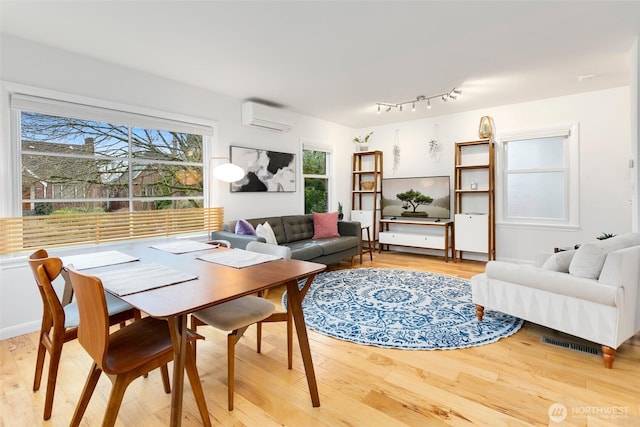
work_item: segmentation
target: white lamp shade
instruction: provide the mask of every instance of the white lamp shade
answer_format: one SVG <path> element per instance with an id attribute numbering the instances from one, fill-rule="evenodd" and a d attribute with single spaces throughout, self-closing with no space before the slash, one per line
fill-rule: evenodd
<path id="1" fill-rule="evenodd" d="M 213 176 L 218 179 L 225 182 L 233 182 L 237 181 L 241 179 L 245 176 L 245 171 L 239 166 L 235 165 L 231 163 L 225 163 L 215 167 L 212 172 Z"/>

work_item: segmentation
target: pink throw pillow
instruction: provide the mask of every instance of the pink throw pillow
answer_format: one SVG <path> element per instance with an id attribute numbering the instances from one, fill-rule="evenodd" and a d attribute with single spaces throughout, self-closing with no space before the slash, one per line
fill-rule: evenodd
<path id="1" fill-rule="evenodd" d="M 338 232 L 338 212 L 322 213 L 316 213 L 312 213 L 313 217 L 314 227 L 314 232 L 313 239 L 317 239 L 334 237 L 338 237 L 341 235 Z"/>

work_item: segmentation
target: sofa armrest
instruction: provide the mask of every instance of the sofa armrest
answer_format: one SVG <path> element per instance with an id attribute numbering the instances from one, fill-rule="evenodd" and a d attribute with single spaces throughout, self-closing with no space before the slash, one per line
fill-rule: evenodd
<path id="1" fill-rule="evenodd" d="M 338 231 L 341 236 L 352 236 L 361 237 L 361 223 L 356 221 L 338 221 Z"/>
<path id="2" fill-rule="evenodd" d="M 225 231 L 212 231 L 211 234 L 211 240 L 226 240 L 230 242 L 232 248 L 245 249 L 248 243 L 253 241 L 266 242 L 264 238 L 256 236 L 250 235 L 241 235 Z"/>

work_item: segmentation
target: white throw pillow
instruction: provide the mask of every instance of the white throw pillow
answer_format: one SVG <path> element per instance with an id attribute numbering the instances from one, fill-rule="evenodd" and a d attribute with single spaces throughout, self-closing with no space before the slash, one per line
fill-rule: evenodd
<path id="1" fill-rule="evenodd" d="M 272 228 L 268 222 L 263 223 L 265 224 L 259 224 L 256 228 L 256 235 L 265 239 L 266 243 L 271 244 L 278 245 L 278 243 Z"/>
<path id="2" fill-rule="evenodd" d="M 541 267 L 541 269 L 560 272 L 568 273 L 571 262 L 573 258 L 576 253 L 576 250 L 569 250 L 556 253 L 549 257 Z"/>
<path id="3" fill-rule="evenodd" d="M 628 233 L 607 239 L 586 243 L 580 246 L 572 260 L 569 269 L 569 273 L 575 276 L 592 279 L 598 279 L 608 253 L 612 251 L 640 244 L 640 234 L 636 233 Z"/>

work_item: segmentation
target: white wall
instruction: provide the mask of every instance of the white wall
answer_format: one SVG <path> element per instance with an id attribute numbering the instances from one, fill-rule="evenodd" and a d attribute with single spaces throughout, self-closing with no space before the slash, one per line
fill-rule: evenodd
<path id="1" fill-rule="evenodd" d="M 631 170 L 627 167 L 631 145 L 631 99 L 628 87 L 532 102 L 357 130 L 297 114 L 294 128 L 291 133 L 279 134 L 242 127 L 240 123 L 240 105 L 242 100 L 128 69 L 5 36 L 0 41 L 0 80 L 85 97 L 215 121 L 219 134 L 211 155 L 227 155 L 229 144 L 299 153 L 301 140 L 334 146 L 334 190 L 330 206 L 332 211 L 341 200 L 349 216 L 352 137 L 374 130 L 370 147 L 385 152 L 384 175 L 400 177 L 453 174 L 453 143 L 476 139 L 479 120 L 485 114 L 494 118 L 498 134 L 507 130 L 528 129 L 578 122 L 580 126 L 581 226 L 578 231 L 564 232 L 549 230 L 497 227 L 497 258 L 529 261 L 540 251 L 593 239 L 602 232 L 622 233 L 631 229 L 631 206 L 628 202 L 631 191 Z M 25 260 L 0 265 L 0 339 L 39 329 L 41 303 Z M 299 213 L 303 212 L 303 195 L 301 191 L 286 194 L 230 193 L 226 184 L 214 183 L 214 205 L 224 206 L 226 219 Z M 13 179 L 12 166 L 17 160 L 11 148 L 9 134 L 8 100 L 5 95 L 0 101 L 0 214 L 7 215 Z M 427 141 L 433 139 L 436 123 L 439 129 L 437 139 L 443 144 L 440 156 L 434 159 L 429 156 Z M 394 175 L 392 151 L 396 129 L 398 129 L 401 158 L 398 171 Z M 637 81 L 635 87 L 635 129 L 637 141 Z M 635 76 L 637 80 L 637 44 Z"/>
<path id="2" fill-rule="evenodd" d="M 231 219 L 302 213 L 304 208 L 300 177 L 300 145 L 302 140 L 335 147 L 335 183 L 348 182 L 350 178 L 351 128 L 304 116 L 294 114 L 295 125 L 291 133 L 278 133 L 241 126 L 241 100 L 144 73 L 39 45 L 23 40 L 4 36 L 0 41 L 0 81 L 7 83 L 4 87 L 18 85 L 148 109 L 217 122 L 218 135 L 216 144 L 211 150 L 212 156 L 228 156 L 230 145 L 269 149 L 297 154 L 298 168 L 298 190 L 294 193 L 230 193 L 228 184 L 214 182 L 213 205 L 225 207 L 225 218 Z M 0 339 L 39 329 L 41 303 L 33 279 L 24 259 L 0 264 Z M 0 215 L 11 215 L 11 195 L 14 191 L 16 154 L 10 143 L 8 98 L 5 91 L 0 103 Z M 338 200 L 348 201 L 349 188 L 337 185 L 329 206 L 335 211 Z"/>
<path id="3" fill-rule="evenodd" d="M 633 214 L 632 213 L 633 223 L 633 230 L 640 233 L 640 135 L 640 41 L 637 36 L 630 52 L 631 111 L 630 113 L 631 127 L 631 158 L 633 162 L 632 177 L 632 190 L 631 194 Z"/>
<path id="4" fill-rule="evenodd" d="M 374 130 L 369 147 L 385 151 L 384 165 L 385 177 L 404 177 L 448 174 L 453 177 L 455 141 L 476 140 L 480 116 L 489 115 L 494 119 L 497 137 L 503 132 L 544 129 L 560 125 L 579 124 L 580 142 L 580 226 L 578 230 L 563 231 L 556 229 L 515 227 L 498 224 L 496 234 L 497 239 L 496 250 L 498 259 L 525 262 L 531 262 L 539 251 L 550 251 L 556 246 L 564 246 L 591 240 L 603 232 L 619 234 L 632 230 L 632 216 L 630 200 L 632 171 L 628 167 L 630 148 L 630 87 L 621 87 L 607 90 L 504 106 L 432 118 L 401 122 L 395 124 L 356 130 L 353 135 L 361 135 Z M 433 138 L 436 124 L 443 152 L 438 159 L 429 157 L 427 141 Z M 392 152 L 396 128 L 400 134 L 401 160 L 397 173 L 393 176 L 393 159 Z M 409 118 L 411 112 L 399 113 Z"/>

